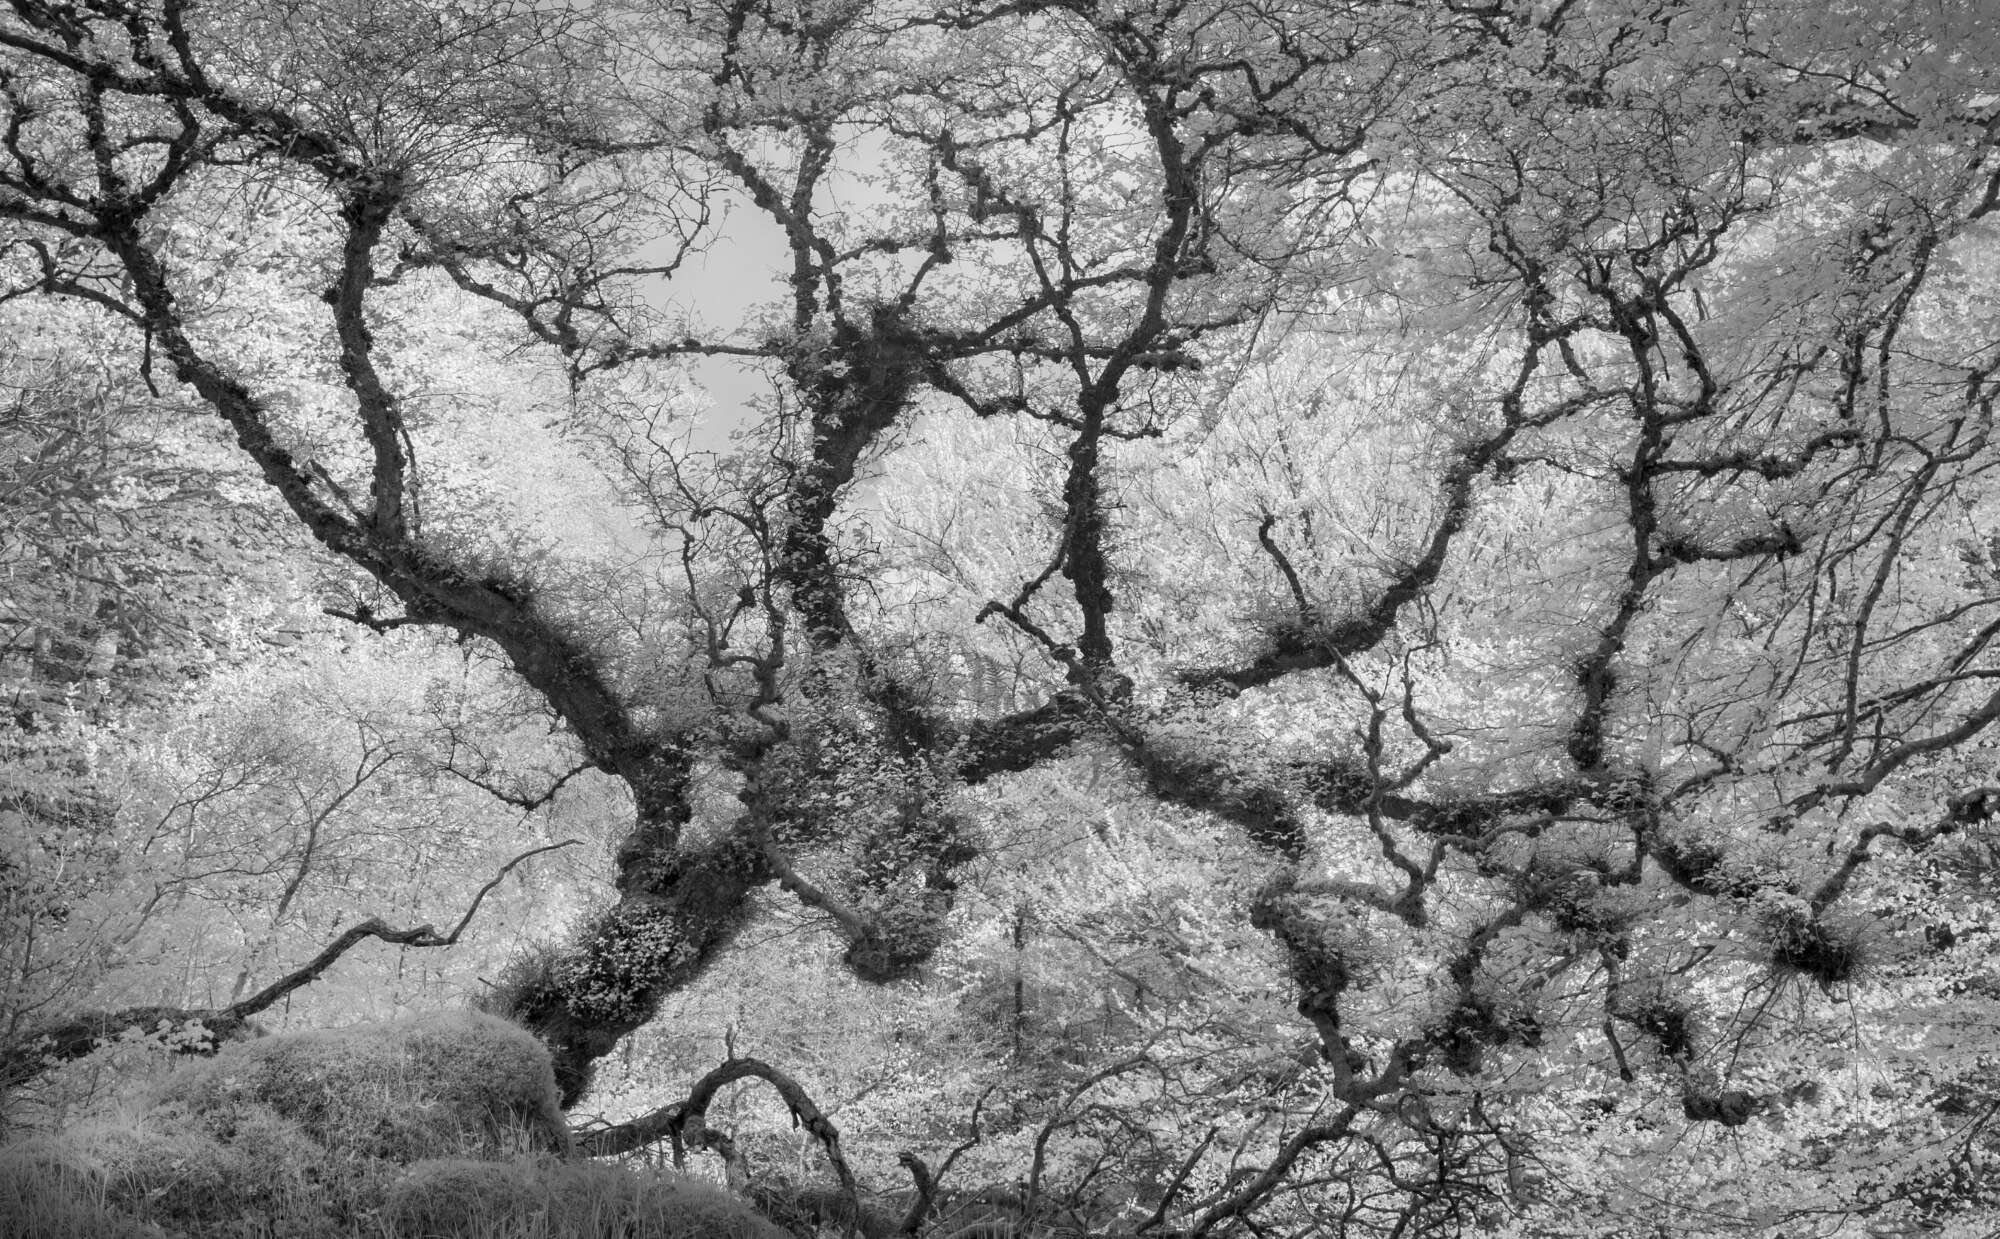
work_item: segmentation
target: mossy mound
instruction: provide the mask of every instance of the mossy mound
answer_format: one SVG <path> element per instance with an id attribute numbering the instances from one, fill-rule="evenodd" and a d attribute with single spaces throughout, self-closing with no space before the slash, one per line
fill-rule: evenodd
<path id="1" fill-rule="evenodd" d="M 397 1239 L 454 1239 L 459 1236 L 488 1236 L 503 1225 L 547 1224 L 551 1200 L 533 1171 L 517 1164 L 466 1159 L 441 1159 L 415 1163 L 390 1191 L 383 1212 L 385 1227 Z"/>
<path id="2" fill-rule="evenodd" d="M 534 1159 L 492 1162 L 453 1158 L 420 1162 L 410 1167 L 390 1191 L 381 1215 L 394 1239 L 616 1239 L 638 1234 L 654 1239 L 788 1239 L 786 1232 L 719 1188 L 669 1172 L 635 1170 L 615 1165 Z"/>
<path id="3" fill-rule="evenodd" d="M 548 1052 L 530 1033 L 498 1017 L 465 1011 L 394 1022 L 283 1034 L 227 1046 L 212 1059 L 173 1074 L 158 1091 L 158 1103 L 200 1118 L 205 1126 L 227 1140 L 241 1123 L 263 1110 L 295 1123 L 316 1143 L 334 1154 L 407 1163 L 448 1154 L 504 1156 L 528 1150 L 567 1151 L 567 1135 Z"/>
<path id="4" fill-rule="evenodd" d="M 0 1239 L 460 1239 L 786 1239 L 786 1233 L 727 1192 L 677 1175 L 563 1160 L 532 1149 L 568 1151 L 548 1053 L 532 1036 L 502 1019 L 468 1012 L 331 1031 L 285 1034 L 228 1047 L 212 1060 L 180 1069 L 139 1095 L 137 1108 L 0 1150 Z"/>
<path id="5" fill-rule="evenodd" d="M 0 1239 L 156 1239 L 162 1232 L 116 1210 L 107 1200 L 105 1176 L 74 1150 L 54 1140 L 35 1140 L 0 1149 Z"/>
<path id="6" fill-rule="evenodd" d="M 193 1239 L 276 1235 L 289 1239 L 656 1239 L 789 1239 L 786 1232 L 719 1188 L 669 1172 L 639 1170 L 612 1164 L 564 1162 L 546 1156 L 497 1161 L 457 1158 L 426 1160 L 409 1165 L 331 1157 L 298 1135 L 274 1144 L 220 1142 L 191 1127 L 173 1125 L 174 1112 L 161 1112 L 134 1122 L 97 1122 L 0 1150 L 0 1239 Z M 287 1121 L 273 1118 L 259 1125 L 266 1137 Z"/>
<path id="7" fill-rule="evenodd" d="M 27 1140 L 0 1153 L 0 1236 L 57 1239 L 106 1236 L 129 1239 L 167 1235 L 280 1234 L 299 1239 L 338 1234 L 338 1218 L 353 1211 L 333 1204 L 349 1200 L 349 1182 L 334 1182 L 339 1170 L 302 1134 L 273 1118 L 256 1126 L 265 1139 L 235 1144 L 220 1142 L 169 1110 L 133 1117 L 89 1120 L 58 1135 Z"/>

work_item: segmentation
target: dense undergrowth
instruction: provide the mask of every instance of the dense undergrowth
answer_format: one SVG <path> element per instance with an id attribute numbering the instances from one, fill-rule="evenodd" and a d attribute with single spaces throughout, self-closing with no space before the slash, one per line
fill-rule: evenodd
<path id="1" fill-rule="evenodd" d="M 784 1233 L 721 1188 L 662 1169 L 569 1160 L 547 1054 L 530 1035 L 496 1018 L 467 1013 L 326 1032 L 287 1034 L 228 1046 L 217 1057 L 174 1070 L 59 1132 L 34 1135 L 0 1149 L 0 1239 L 607 1239 L 635 1235 L 672 1239 L 780 1239 Z"/>

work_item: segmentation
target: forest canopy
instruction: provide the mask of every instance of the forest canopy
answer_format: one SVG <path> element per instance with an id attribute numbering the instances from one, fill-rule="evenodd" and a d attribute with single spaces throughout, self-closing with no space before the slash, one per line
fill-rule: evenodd
<path id="1" fill-rule="evenodd" d="M 607 1158 L 662 1143 L 722 1153 L 739 1191 L 914 1192 L 904 1233 L 951 1234 L 926 1205 L 1000 1185 L 1009 1233 L 1210 1235 L 1987 1233 L 2000 1079 L 1995 950 L 1999 706 L 2000 16 L 1989 4 L 1692 0 L 604 0 L 10 0 L 0 12 L 0 649 L 6 1084 L 25 1093 L 143 1033 L 197 1053 L 349 976 L 508 1017 L 547 1044 L 578 1149 Z M 776 1111 L 709 1104 L 751 1078 Z"/>

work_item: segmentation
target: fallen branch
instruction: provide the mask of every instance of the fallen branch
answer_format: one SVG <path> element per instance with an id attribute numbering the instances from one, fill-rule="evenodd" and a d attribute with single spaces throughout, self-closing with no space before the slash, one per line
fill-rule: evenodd
<path id="1" fill-rule="evenodd" d="M 838 1131 L 798 1082 L 780 1070 L 758 1059 L 730 1057 L 698 1080 L 685 1100 L 671 1103 L 624 1123 L 571 1132 L 576 1152 L 586 1157 L 605 1157 L 627 1153 L 668 1138 L 710 1148 L 719 1135 L 706 1127 L 705 1111 L 723 1086 L 752 1077 L 770 1084 L 788 1107 L 796 1123 L 821 1142 L 837 1177 L 848 1218 L 861 1217 L 856 1181 L 840 1147 Z"/>

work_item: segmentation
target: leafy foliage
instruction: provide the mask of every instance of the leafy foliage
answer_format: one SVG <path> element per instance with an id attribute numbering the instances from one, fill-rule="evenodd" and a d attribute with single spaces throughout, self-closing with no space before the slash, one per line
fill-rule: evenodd
<path id="1" fill-rule="evenodd" d="M 902 1230 L 969 1225 L 1098 1231 L 1601 1234 L 1981 1224 L 1991 1121 L 1994 598 L 1995 21 L 1982 4 L 1263 4 L 1239 0 L 898 4 L 700 0 L 666 7 L 15 1 L 0 22 L 0 191 L 10 303 L 61 302 L 227 426 L 241 460 L 332 561 L 330 611 L 384 639 L 441 629 L 524 694 L 486 721 L 439 702 L 335 712 L 356 729 L 336 758 L 274 724 L 191 733 L 151 788 L 247 772 L 178 860 L 273 857 L 175 887 L 274 914 L 236 948 L 289 940 L 293 873 L 369 889 L 452 834 L 445 778 L 535 813 L 587 769 L 620 786 L 610 889 L 484 995 L 550 1044 L 563 1103 L 619 1109 L 592 1148 L 709 1148 L 738 1187 L 804 1202 L 822 1160 L 849 1222 L 864 1214 L 859 1185 L 909 1176 Z M 763 241 L 783 279 L 743 323 L 707 323 L 691 276 L 704 252 Z M 117 876 L 137 806 L 96 793 L 33 845 Z M 690 375 L 720 365 L 761 385 L 719 444 Z M 378 855 L 328 802 L 406 814 Z M 755 1077 L 772 1108 L 713 1124 L 720 1089 Z M 74 899 L 19 882 L 27 922 L 60 923 Z M 67 421 L 21 414 L 23 439 L 67 452 Z M 65 532 L 58 485 L 10 484 Z M 671 1073 L 688 1098 L 660 1105 L 639 1081 Z M 423 667 L 436 646 L 374 646 Z"/>

